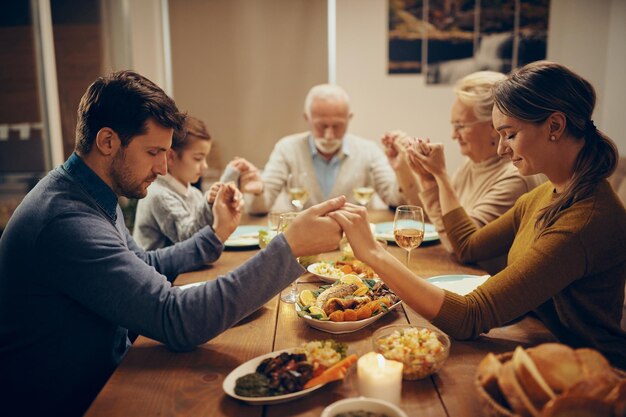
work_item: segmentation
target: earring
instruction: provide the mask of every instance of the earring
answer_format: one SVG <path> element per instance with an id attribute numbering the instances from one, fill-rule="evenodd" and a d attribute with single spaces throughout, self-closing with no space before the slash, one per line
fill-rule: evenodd
<path id="1" fill-rule="evenodd" d="M 557 138 L 553 135 L 550 136 L 550 141 L 555 141 L 556 139 Z"/>
<path id="2" fill-rule="evenodd" d="M 495 141 L 491 141 L 491 146 L 495 146 L 496 145 Z"/>

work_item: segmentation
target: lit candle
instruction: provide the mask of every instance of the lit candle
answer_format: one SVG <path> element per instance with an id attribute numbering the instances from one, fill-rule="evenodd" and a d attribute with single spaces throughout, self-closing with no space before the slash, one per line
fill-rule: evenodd
<path id="1" fill-rule="evenodd" d="M 360 395 L 367 397 L 379 398 L 400 405 L 402 385 L 402 377 L 403 363 L 385 359 L 382 355 L 374 352 L 369 352 L 358 359 L 357 366 L 358 386 Z"/>

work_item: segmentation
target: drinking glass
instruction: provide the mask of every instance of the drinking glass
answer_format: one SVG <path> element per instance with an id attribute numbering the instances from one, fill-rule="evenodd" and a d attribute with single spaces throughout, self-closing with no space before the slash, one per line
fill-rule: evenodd
<path id="1" fill-rule="evenodd" d="M 418 206 L 408 205 L 401 205 L 396 208 L 393 227 L 395 240 L 398 245 L 407 251 L 407 259 L 406 263 L 408 268 L 410 261 L 410 256 L 411 250 L 418 247 L 422 242 L 424 238 L 425 227 L 424 222 L 424 216 L 422 208 Z"/>
<path id="2" fill-rule="evenodd" d="M 278 229 L 279 225 L 280 217 L 283 213 L 279 212 L 270 212 L 268 215 L 268 231 L 261 230 L 259 233 L 259 245 L 261 249 L 265 248 L 269 243 L 278 233 Z"/>
<path id="3" fill-rule="evenodd" d="M 298 173 L 290 173 L 288 177 L 287 186 L 289 196 L 291 204 L 297 211 L 301 211 L 309 197 L 309 193 L 307 188 L 308 176 L 306 172 L 300 172 Z"/>
<path id="4" fill-rule="evenodd" d="M 359 205 L 363 206 L 367 206 L 373 195 L 375 191 L 373 187 L 369 186 L 363 186 L 359 187 L 355 187 L 353 190 L 353 194 L 356 201 Z"/>
<path id="5" fill-rule="evenodd" d="M 359 205 L 363 206 L 367 206 L 374 194 L 375 190 L 373 186 L 373 181 L 370 174 L 368 174 L 365 184 L 358 186 L 353 188 L 353 195 L 355 200 Z"/>
<path id="6" fill-rule="evenodd" d="M 277 232 L 280 233 L 284 232 L 293 222 L 297 215 L 297 213 L 290 212 L 292 213 L 284 213 L 280 215 Z M 295 303 L 298 298 L 297 283 L 297 279 L 291 283 L 290 287 L 289 292 L 285 293 L 281 295 L 281 301 L 288 303 Z"/>

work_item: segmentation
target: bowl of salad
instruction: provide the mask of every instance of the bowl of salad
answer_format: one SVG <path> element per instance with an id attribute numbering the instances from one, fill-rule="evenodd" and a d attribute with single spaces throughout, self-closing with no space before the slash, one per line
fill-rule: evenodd
<path id="1" fill-rule="evenodd" d="M 422 379 L 436 372 L 441 368 L 448 357 L 451 343 L 449 337 L 438 329 L 407 324 L 396 324 L 383 327 L 374 332 L 372 339 L 374 350 L 382 355 L 387 359 L 394 360 L 404 363 L 403 379 L 408 380 Z"/>

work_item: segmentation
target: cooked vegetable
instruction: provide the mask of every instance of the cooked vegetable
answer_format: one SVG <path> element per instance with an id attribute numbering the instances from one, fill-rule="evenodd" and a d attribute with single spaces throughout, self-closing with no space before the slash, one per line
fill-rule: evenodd
<path id="1" fill-rule="evenodd" d="M 346 374 L 348 369 L 357 361 L 357 354 L 353 354 L 348 356 L 339 362 L 329 368 L 322 373 L 318 376 L 311 379 L 306 383 L 304 387 L 305 389 L 313 387 L 320 384 L 324 384 L 332 381 L 339 380 L 344 378 Z"/>
<path id="2" fill-rule="evenodd" d="M 269 385 L 269 379 L 265 375 L 258 373 L 250 373 L 252 374 L 247 374 L 237 379 L 235 388 L 235 392 L 237 395 L 249 397 L 260 397 L 271 396 Z"/>

